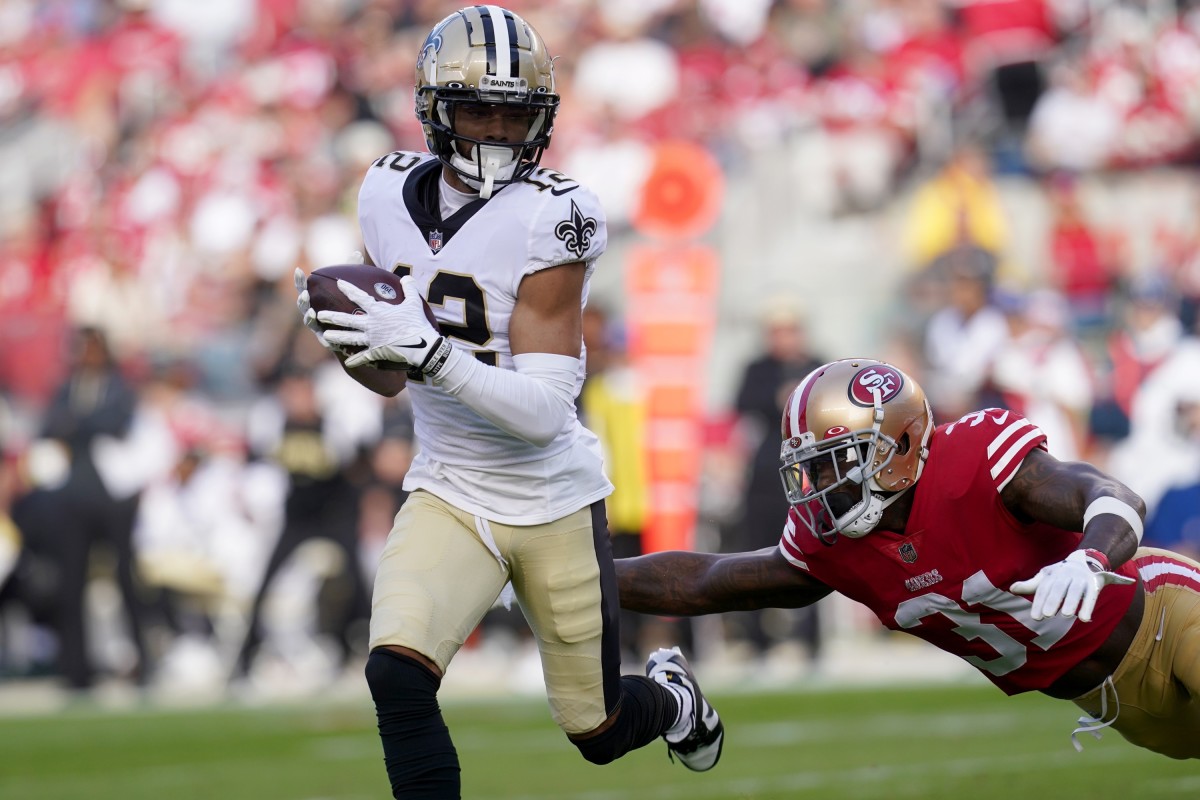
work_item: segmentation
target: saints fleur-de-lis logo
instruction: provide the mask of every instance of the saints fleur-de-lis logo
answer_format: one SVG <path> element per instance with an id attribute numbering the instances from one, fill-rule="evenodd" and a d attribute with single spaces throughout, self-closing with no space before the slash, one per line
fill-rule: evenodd
<path id="1" fill-rule="evenodd" d="M 590 246 L 592 238 L 598 230 L 598 222 L 593 218 L 584 216 L 574 200 L 571 200 L 571 218 L 561 221 L 555 228 L 555 236 L 563 241 L 567 249 L 581 258 Z"/>

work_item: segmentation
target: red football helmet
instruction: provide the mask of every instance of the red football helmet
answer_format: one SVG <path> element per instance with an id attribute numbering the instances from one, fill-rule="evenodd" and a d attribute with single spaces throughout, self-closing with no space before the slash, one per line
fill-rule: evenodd
<path id="1" fill-rule="evenodd" d="M 928 452 L 928 443 L 934 429 L 931 409 L 922 388 L 902 371 L 883 362 L 866 359 L 846 359 L 828 363 L 808 374 L 788 398 L 782 421 L 781 476 L 790 503 L 812 534 L 831 544 L 839 533 L 856 538 L 866 535 L 877 526 L 886 508 L 919 480 Z"/>

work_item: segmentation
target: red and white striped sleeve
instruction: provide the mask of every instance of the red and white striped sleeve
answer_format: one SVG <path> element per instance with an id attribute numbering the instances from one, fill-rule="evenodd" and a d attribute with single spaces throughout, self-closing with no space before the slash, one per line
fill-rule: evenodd
<path id="1" fill-rule="evenodd" d="M 779 545 L 780 552 L 790 564 L 805 571 L 809 570 L 804 554 L 798 542 L 798 529 L 794 510 L 790 510 L 786 522 Z"/>
<path id="2" fill-rule="evenodd" d="M 1046 437 L 1042 430 L 1021 415 L 1011 415 L 1001 423 L 1001 429 L 988 444 L 986 452 L 990 475 L 997 491 L 1002 491 L 1015 475 L 1027 454 L 1032 450 L 1039 447 L 1045 449 Z"/>

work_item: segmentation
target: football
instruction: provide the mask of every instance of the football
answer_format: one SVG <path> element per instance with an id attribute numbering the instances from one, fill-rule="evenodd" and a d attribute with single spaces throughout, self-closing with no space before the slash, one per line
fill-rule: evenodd
<path id="1" fill-rule="evenodd" d="M 317 311 L 337 311 L 347 313 L 364 313 L 357 305 L 337 288 L 338 280 L 345 280 L 373 296 L 376 300 L 393 304 L 402 303 L 404 295 L 399 276 L 378 267 L 364 264 L 329 265 L 313 271 L 306 279 L 312 308 Z M 422 299 L 425 315 L 434 328 L 438 328 L 437 320 L 428 304 Z"/>
<path id="2" fill-rule="evenodd" d="M 375 266 L 362 264 L 330 265 L 313 271 L 306 277 L 311 307 L 316 311 L 334 311 L 356 314 L 364 313 L 362 309 L 342 292 L 337 285 L 338 280 L 345 280 L 382 302 L 398 305 L 405 298 L 399 276 L 393 273 Z M 422 297 L 422 305 L 426 316 L 436 331 L 440 326 L 427 302 Z M 378 369 L 404 372 L 407 368 L 394 362 L 379 362 Z M 326 329 L 335 329 L 339 326 L 323 325 Z"/>

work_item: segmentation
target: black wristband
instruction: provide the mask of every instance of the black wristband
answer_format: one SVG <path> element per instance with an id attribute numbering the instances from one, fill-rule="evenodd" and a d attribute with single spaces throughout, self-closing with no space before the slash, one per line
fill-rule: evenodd
<path id="1" fill-rule="evenodd" d="M 435 377 L 445 365 L 452 350 L 452 345 L 440 336 L 434 343 L 425 359 L 420 366 L 421 372 L 430 377 Z"/>

